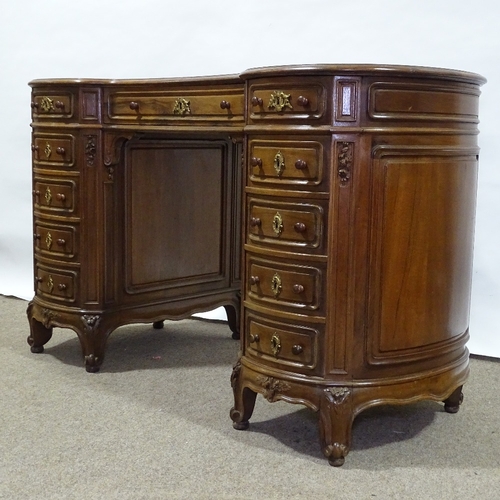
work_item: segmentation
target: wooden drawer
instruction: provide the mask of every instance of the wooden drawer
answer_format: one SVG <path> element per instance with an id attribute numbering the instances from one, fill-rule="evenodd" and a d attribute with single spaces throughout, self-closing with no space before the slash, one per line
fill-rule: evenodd
<path id="1" fill-rule="evenodd" d="M 56 270 L 41 265 L 37 263 L 35 266 L 35 288 L 37 295 L 39 294 L 51 299 L 66 302 L 74 302 L 76 299 L 76 291 L 75 286 L 77 274 L 76 271 Z"/>
<path id="2" fill-rule="evenodd" d="M 302 310 L 311 314 L 324 315 L 323 307 L 324 297 L 322 293 L 323 283 L 323 271 L 316 267 L 283 263 L 262 259 L 247 255 L 247 298 L 262 304 L 274 307 L 287 307 L 293 310 Z"/>
<path id="3" fill-rule="evenodd" d="M 274 202 L 254 198 L 250 198 L 248 202 L 248 233 L 247 241 L 252 244 L 265 245 L 271 245 L 279 247 L 288 247 L 287 250 L 306 251 L 317 253 L 324 253 L 324 245 L 325 209 L 319 204 L 303 203 Z"/>
<path id="4" fill-rule="evenodd" d="M 62 215 L 75 215 L 77 211 L 76 198 L 76 194 L 77 184 L 75 180 L 51 179 L 41 179 L 39 178 L 34 180 L 34 188 L 33 192 L 34 198 L 34 209 L 54 213 L 59 213 Z"/>
<path id="5" fill-rule="evenodd" d="M 312 122 L 316 124 L 328 122 L 331 113 L 329 107 L 328 96 L 332 93 L 327 91 L 331 86 L 330 80 L 326 78 L 303 78 L 298 80 L 284 78 L 282 79 L 268 79 L 264 82 L 250 82 L 248 93 L 248 116 L 250 122 L 277 121 Z"/>
<path id="6" fill-rule="evenodd" d="M 320 347 L 322 336 L 321 332 L 322 326 L 314 327 L 293 325 L 273 318 L 266 318 L 247 311 L 245 321 L 245 347 L 248 355 L 266 363 L 278 365 L 288 370 L 297 371 L 307 371 L 313 373 L 318 371 Z"/>
<path id="7" fill-rule="evenodd" d="M 328 186 L 325 180 L 325 166 L 329 156 L 328 140 L 321 138 L 317 140 L 296 140 L 292 141 L 285 139 L 277 138 L 273 140 L 250 139 L 248 147 L 249 153 L 248 159 L 249 185 L 260 186 L 273 185 L 273 187 L 281 186 L 291 189 L 320 189 L 324 191 L 328 190 Z"/>
<path id="8" fill-rule="evenodd" d="M 74 151 L 75 137 L 71 135 L 51 134 L 35 134 L 32 146 L 34 164 L 41 167 L 74 167 L 75 152 Z"/>
<path id="9" fill-rule="evenodd" d="M 34 244 L 36 253 L 42 255 L 54 257 L 63 257 L 69 259 L 75 258 L 76 248 L 76 228 L 71 226 L 55 225 L 44 224 L 39 222 L 35 222 Z"/>
<path id="10" fill-rule="evenodd" d="M 32 100 L 31 104 L 32 112 L 32 117 L 34 121 L 39 120 L 47 120 L 45 119 L 55 120 L 59 119 L 64 120 L 72 117 L 74 113 L 74 99 L 72 93 L 68 92 L 46 92 L 34 91 L 32 94 Z"/>
<path id="11" fill-rule="evenodd" d="M 152 121 L 177 120 L 190 122 L 197 121 L 221 121 L 225 123 L 233 121 L 242 121 L 244 117 L 244 98 L 243 89 L 234 88 L 222 89 L 211 89 L 207 88 L 202 90 L 169 91 L 131 92 L 115 92 L 110 94 L 107 100 L 108 104 L 108 115 L 111 120 L 138 121 L 150 120 Z"/>

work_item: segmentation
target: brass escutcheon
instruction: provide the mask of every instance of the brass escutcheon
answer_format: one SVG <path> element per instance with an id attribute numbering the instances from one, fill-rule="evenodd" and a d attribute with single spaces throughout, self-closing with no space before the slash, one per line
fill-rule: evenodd
<path id="1" fill-rule="evenodd" d="M 44 150 L 45 155 L 47 159 L 49 159 L 51 155 L 52 151 L 52 149 L 49 143 L 47 143 Z"/>
<path id="2" fill-rule="evenodd" d="M 283 221 L 282 217 L 278 211 L 273 218 L 272 225 L 273 231 L 276 235 L 280 236 L 284 228 Z"/>
<path id="3" fill-rule="evenodd" d="M 53 111 L 54 109 L 54 107 L 53 100 L 48 97 L 45 96 L 41 98 L 40 102 L 40 106 L 42 110 L 42 111 L 46 112 Z"/>
<path id="4" fill-rule="evenodd" d="M 52 236 L 50 232 L 47 232 L 47 234 L 45 240 L 46 245 L 48 250 L 50 250 L 53 242 Z"/>
<path id="5" fill-rule="evenodd" d="M 278 273 L 275 273 L 271 281 L 271 290 L 276 299 L 278 297 L 282 290 L 282 280 Z"/>
<path id="6" fill-rule="evenodd" d="M 281 151 L 278 151 L 275 156 L 273 165 L 276 172 L 279 177 L 282 173 L 285 168 L 285 158 Z"/>
<path id="7" fill-rule="evenodd" d="M 45 197 L 44 195 L 47 205 L 50 205 L 52 200 L 52 195 L 51 191 L 49 187 L 46 188 Z"/>
<path id="8" fill-rule="evenodd" d="M 274 109 L 275 111 L 280 112 L 286 108 L 293 109 L 293 108 L 290 102 L 290 94 L 286 94 L 282 91 L 273 91 L 271 95 L 270 100 L 268 106 L 270 109 Z"/>
<path id="9" fill-rule="evenodd" d="M 282 348 L 281 343 L 280 337 L 275 333 L 272 337 L 271 340 L 271 349 L 275 357 L 277 357 Z"/>
<path id="10" fill-rule="evenodd" d="M 177 98 L 174 104 L 173 113 L 176 114 L 183 116 L 187 114 L 191 114 L 190 103 L 191 102 L 183 98 Z"/>
<path id="11" fill-rule="evenodd" d="M 51 275 L 49 275 L 47 285 L 50 294 L 51 293 L 52 293 L 54 287 L 54 283 L 53 279 Z"/>

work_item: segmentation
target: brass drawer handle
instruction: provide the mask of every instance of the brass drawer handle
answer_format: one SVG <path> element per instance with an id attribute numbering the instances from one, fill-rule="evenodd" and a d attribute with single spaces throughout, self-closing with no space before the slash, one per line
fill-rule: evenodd
<path id="1" fill-rule="evenodd" d="M 280 294 L 282 290 L 282 280 L 278 273 L 275 273 L 271 281 L 271 290 L 276 299 Z"/>
<path id="2" fill-rule="evenodd" d="M 54 104 L 54 107 L 60 110 L 63 109 L 64 109 L 64 102 L 60 101 L 56 101 Z"/>
<path id="3" fill-rule="evenodd" d="M 63 283 L 59 284 L 58 287 L 59 291 L 63 291 L 67 290 L 67 285 Z"/>
<path id="4" fill-rule="evenodd" d="M 66 245 L 66 241 L 63 239 L 57 239 L 57 241 L 56 241 L 59 246 L 64 246 Z"/>
<path id="5" fill-rule="evenodd" d="M 256 343 L 260 341 L 260 336 L 257 334 L 250 334 L 249 337 L 249 342 L 252 343 Z"/>
<path id="6" fill-rule="evenodd" d="M 252 217 L 250 220 L 250 226 L 253 227 L 260 227 L 261 225 L 261 219 L 256 217 Z"/>
<path id="7" fill-rule="evenodd" d="M 257 157 L 252 157 L 250 161 L 251 165 L 254 167 L 259 166 L 257 167 L 262 167 L 262 159 Z"/>
<path id="8" fill-rule="evenodd" d="M 292 352 L 294 355 L 298 355 L 302 354 L 303 350 L 303 346 L 299 344 L 294 344 L 292 348 Z"/>
<path id="9" fill-rule="evenodd" d="M 129 103 L 129 107 L 131 110 L 135 110 L 135 111 L 139 110 L 139 103 L 134 101 L 133 101 Z"/>
<path id="10" fill-rule="evenodd" d="M 62 156 L 65 154 L 65 148 L 63 147 L 57 147 L 56 149 L 56 153 Z"/>
<path id="11" fill-rule="evenodd" d="M 306 224 L 305 224 L 301 222 L 298 222 L 294 224 L 294 228 L 297 232 L 301 233 L 305 232 L 307 228 Z"/>
<path id="12" fill-rule="evenodd" d="M 56 196 L 56 199 L 61 202 L 64 202 L 66 200 L 66 196 L 64 194 L 60 193 L 59 192 Z"/>
<path id="13" fill-rule="evenodd" d="M 295 284 L 294 283 L 293 288 L 294 293 L 299 294 L 303 293 L 304 291 L 304 286 L 300 284 Z"/>
<path id="14" fill-rule="evenodd" d="M 280 337 L 276 334 L 274 334 L 271 339 L 271 350 L 276 358 L 277 356 L 278 358 L 279 351 L 280 353 L 282 347 Z"/>
<path id="15" fill-rule="evenodd" d="M 231 106 L 229 101 L 222 100 L 220 104 L 221 109 L 224 109 L 229 110 Z"/>
<path id="16" fill-rule="evenodd" d="M 250 285 L 252 286 L 256 285 L 260 283 L 260 280 L 258 276 L 250 276 L 249 281 Z"/>
<path id="17" fill-rule="evenodd" d="M 298 159 L 295 163 L 295 168 L 300 169 L 298 170 L 303 170 L 307 168 L 307 162 L 301 159 Z"/>

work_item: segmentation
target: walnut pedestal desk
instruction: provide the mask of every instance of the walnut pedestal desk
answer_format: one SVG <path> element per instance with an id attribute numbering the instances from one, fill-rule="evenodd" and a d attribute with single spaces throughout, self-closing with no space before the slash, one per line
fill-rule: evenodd
<path id="1" fill-rule="evenodd" d="M 153 321 L 159 327 L 164 318 L 177 318 L 225 304 L 233 331 L 241 330 L 241 349 L 231 377 L 235 402 L 230 414 L 236 429 L 247 429 L 258 393 L 271 402 L 279 400 L 303 404 L 318 412 L 321 448 L 332 465 L 341 465 L 350 448 L 352 421 L 359 412 L 373 405 L 430 399 L 444 402 L 447 412 L 457 412 L 468 373 L 468 328 L 478 155 L 477 136 L 479 87 L 485 80 L 478 75 L 450 70 L 399 66 L 321 65 L 254 69 L 233 77 L 133 81 L 32 81 L 35 263 L 35 297 L 28 307 L 31 350 L 40 353 L 54 326 L 74 328 L 80 338 L 87 370 L 98 371 L 110 331 L 125 323 Z"/>
<path id="2" fill-rule="evenodd" d="M 241 170 L 244 115 L 244 86 L 238 77 L 198 79 L 127 81 L 65 80 L 38 80 L 32 82 L 33 154 L 34 254 L 35 296 L 28 308 L 31 333 L 28 339 L 32 352 L 41 352 L 55 325 L 76 330 L 81 343 L 87 371 L 97 372 L 103 361 L 106 341 L 111 331 L 126 323 L 151 321 L 159 329 L 166 318 L 177 319 L 225 305 L 233 337 L 239 334 Z"/>
<path id="3" fill-rule="evenodd" d="M 232 375 L 235 402 L 230 414 L 236 429 L 248 428 L 257 392 L 271 402 L 279 400 L 303 404 L 318 412 L 321 446 L 331 465 L 342 465 L 350 447 L 352 419 L 364 409 L 383 403 L 403 403 L 425 399 L 444 401 L 447 412 L 457 412 L 462 396 L 461 387 L 468 375 L 468 328 L 478 155 L 477 136 L 479 86 L 485 81 L 480 76 L 463 72 L 407 67 L 315 66 L 253 69 L 240 75 L 246 84 L 246 178 L 244 198 L 244 253 L 242 334 L 241 354 Z"/>

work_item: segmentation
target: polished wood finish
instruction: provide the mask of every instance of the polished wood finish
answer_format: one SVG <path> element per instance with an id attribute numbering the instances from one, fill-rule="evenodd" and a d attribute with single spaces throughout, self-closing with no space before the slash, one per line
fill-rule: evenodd
<path id="1" fill-rule="evenodd" d="M 241 351 L 230 378 L 235 398 L 231 416 L 235 429 L 247 429 L 258 393 L 271 402 L 279 400 L 303 404 L 318 413 L 321 448 L 332 466 L 342 465 L 350 448 L 352 420 L 363 410 L 377 404 L 399 404 L 426 399 L 443 401 L 445 412 L 456 413 L 462 401 L 462 386 L 468 377 L 468 328 L 478 156 L 477 136 L 479 88 L 485 80 L 477 75 L 458 71 L 402 66 L 324 65 L 258 68 L 237 76 L 144 81 L 48 80 L 32 82 L 35 297 L 28 307 L 31 351 L 41 353 L 55 326 L 74 328 L 80 339 L 88 372 L 100 369 L 107 339 L 113 329 L 128 322 L 149 321 L 161 329 L 165 318 L 180 318 L 224 304 L 234 333 L 241 325 Z"/>
<path id="2" fill-rule="evenodd" d="M 446 412 L 458 412 L 468 371 L 467 340 L 478 156 L 477 135 L 479 86 L 485 81 L 477 75 L 444 70 L 403 67 L 344 66 L 261 68 L 244 73 L 248 106 L 245 129 L 247 174 L 245 183 L 243 305 L 241 354 L 231 375 L 235 401 L 231 414 L 235 429 L 247 429 L 258 393 L 271 402 L 279 400 L 304 404 L 318 413 L 321 447 L 332 466 L 342 465 L 350 447 L 352 421 L 358 413 L 371 406 L 386 403 L 397 404 L 424 399 L 444 401 Z"/>
<path id="3" fill-rule="evenodd" d="M 67 327 L 75 330 L 80 340 L 87 372 L 98 371 L 104 359 L 107 338 L 116 327 L 133 322 L 152 322 L 155 328 L 162 328 L 164 319 L 177 319 L 220 306 L 226 307 L 229 325 L 236 339 L 239 335 L 240 287 L 240 257 L 241 167 L 244 115 L 244 87 L 239 77 L 229 77 L 202 79 L 127 81 L 85 80 L 40 80 L 32 82 L 35 296 L 27 309 L 32 332 L 28 338 L 32 352 L 40 352 L 51 337 L 53 327 Z"/>

